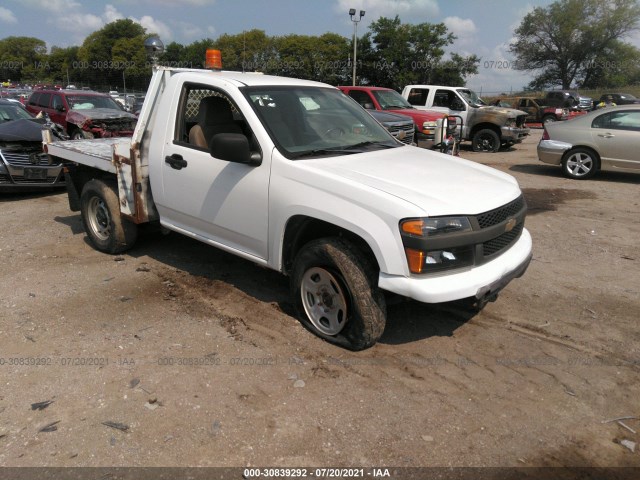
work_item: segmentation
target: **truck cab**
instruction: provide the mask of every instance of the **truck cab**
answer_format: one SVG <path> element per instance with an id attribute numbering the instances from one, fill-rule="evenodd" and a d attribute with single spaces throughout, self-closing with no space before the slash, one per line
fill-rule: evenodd
<path id="1" fill-rule="evenodd" d="M 403 89 L 402 96 L 415 108 L 424 110 L 437 111 L 450 116 L 455 115 L 461 117 L 463 122 L 462 139 L 472 141 L 473 150 L 494 152 L 499 150 L 502 145 L 509 146 L 521 142 L 529 133 L 529 129 L 525 127 L 526 112 L 512 109 L 486 105 L 482 99 L 473 91 L 464 87 L 453 87 L 430 85 L 408 85 Z"/>

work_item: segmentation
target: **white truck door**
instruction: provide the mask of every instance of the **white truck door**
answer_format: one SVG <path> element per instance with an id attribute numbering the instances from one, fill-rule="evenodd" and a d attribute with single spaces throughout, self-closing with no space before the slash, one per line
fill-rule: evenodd
<path id="1" fill-rule="evenodd" d="M 257 166 L 230 162 L 212 157 L 206 144 L 214 133 L 244 133 L 250 141 L 251 150 L 260 151 L 259 146 L 241 112 L 226 92 L 203 85 L 184 83 L 177 110 L 173 113 L 174 121 L 169 120 L 161 162 L 161 194 L 154 185 L 154 196 L 163 224 L 191 236 L 264 260 L 268 257 L 268 195 L 270 168 L 270 152 L 265 153 L 261 164 Z M 199 124 L 203 134 L 199 136 L 195 132 L 194 127 Z"/>
<path id="2" fill-rule="evenodd" d="M 436 89 L 431 98 L 432 106 L 430 110 L 441 111 L 449 115 L 461 117 L 464 125 L 464 132 L 466 132 L 468 127 L 467 122 L 468 110 L 468 106 L 455 90 L 451 89 Z M 463 133 L 463 137 L 466 137 L 466 133 Z M 459 119 L 457 121 L 459 124 Z"/>

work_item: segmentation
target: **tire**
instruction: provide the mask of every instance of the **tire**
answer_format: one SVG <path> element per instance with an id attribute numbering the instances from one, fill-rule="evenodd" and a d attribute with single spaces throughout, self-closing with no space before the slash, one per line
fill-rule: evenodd
<path id="1" fill-rule="evenodd" d="M 543 124 L 546 124 L 556 122 L 557 118 L 553 115 L 545 115 L 547 116 L 543 117 Z"/>
<path id="2" fill-rule="evenodd" d="M 583 148 L 576 148 L 566 153 L 562 162 L 562 171 L 565 176 L 572 179 L 583 180 L 593 177 L 599 168 L 599 157 L 591 150 Z"/>
<path id="3" fill-rule="evenodd" d="M 321 338 L 333 344 L 355 351 L 362 350 L 373 346 L 383 333 L 386 322 L 386 304 L 384 296 L 377 286 L 377 268 L 357 249 L 350 243 L 338 238 L 325 238 L 309 242 L 300 250 L 295 259 L 291 277 L 291 290 L 299 320 L 305 328 Z"/>
<path id="4" fill-rule="evenodd" d="M 125 251 L 133 246 L 137 237 L 137 225 L 121 216 L 119 206 L 118 196 L 114 188 L 101 180 L 91 180 L 84 185 L 81 196 L 81 215 L 85 230 L 93 246 L 100 251 L 111 254 L 115 254 Z"/>
<path id="5" fill-rule="evenodd" d="M 474 134 L 472 141 L 472 148 L 474 152 L 497 152 L 499 149 L 501 144 L 500 139 L 497 133 L 490 129 L 481 129 Z"/>
<path id="6" fill-rule="evenodd" d="M 94 135 L 90 132 L 86 132 L 86 133 L 76 128 L 72 132 L 70 138 L 72 140 L 81 140 L 94 138 Z"/>

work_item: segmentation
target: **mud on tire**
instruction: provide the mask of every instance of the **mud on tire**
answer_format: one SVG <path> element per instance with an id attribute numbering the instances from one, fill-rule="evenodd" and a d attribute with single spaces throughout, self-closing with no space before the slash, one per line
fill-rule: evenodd
<path id="1" fill-rule="evenodd" d="M 302 325 L 313 333 L 329 342 L 354 351 L 368 348 L 375 344 L 384 331 L 386 320 L 386 305 L 384 295 L 377 286 L 378 271 L 371 261 L 351 243 L 336 237 L 313 240 L 305 245 L 296 256 L 291 277 L 291 289 L 297 313 Z"/>
<path id="2" fill-rule="evenodd" d="M 137 225 L 121 216 L 119 206 L 118 196 L 114 187 L 101 180 L 91 180 L 83 187 L 81 197 L 81 214 L 84 228 L 91 242 L 97 250 L 111 254 L 120 253 L 132 247 L 137 239 Z"/>

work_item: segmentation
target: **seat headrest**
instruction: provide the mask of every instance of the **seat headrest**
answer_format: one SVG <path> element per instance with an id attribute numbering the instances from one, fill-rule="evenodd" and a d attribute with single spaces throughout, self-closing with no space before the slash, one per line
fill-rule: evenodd
<path id="1" fill-rule="evenodd" d="M 214 96 L 210 96 L 201 99 L 198 114 L 198 124 L 213 125 L 223 123 L 228 123 L 233 121 L 233 114 L 229 102 L 221 97 Z"/>

